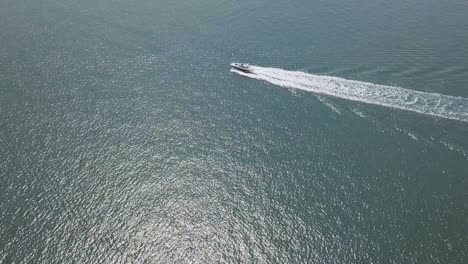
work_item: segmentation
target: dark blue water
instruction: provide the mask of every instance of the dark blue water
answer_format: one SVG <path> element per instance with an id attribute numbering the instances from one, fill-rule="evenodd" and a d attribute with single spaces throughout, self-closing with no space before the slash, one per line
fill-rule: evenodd
<path id="1" fill-rule="evenodd" d="M 3 0 L 0 4 L 0 263 L 453 263 L 466 263 L 468 256 L 467 217 L 468 205 L 468 124 L 465 120 L 468 94 L 468 2 L 460 0 L 445 2 L 432 0 L 400 1 L 292 1 L 171 1 Z M 230 72 L 230 62 L 245 62 L 274 69 L 261 74 L 277 74 L 255 80 Z M 304 72 L 309 89 L 292 85 L 277 86 L 292 71 Z"/>

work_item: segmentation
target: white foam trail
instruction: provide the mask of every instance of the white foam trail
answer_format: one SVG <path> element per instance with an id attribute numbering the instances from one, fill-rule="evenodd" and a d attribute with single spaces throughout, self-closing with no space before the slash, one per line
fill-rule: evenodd
<path id="1" fill-rule="evenodd" d="M 316 75 L 295 71 L 291 71 L 275 68 L 268 68 L 256 66 L 249 66 L 253 73 L 245 73 L 235 70 L 231 71 L 243 76 L 266 81 L 279 86 L 307 91 L 319 94 L 323 94 L 355 101 L 401 109 L 434 116 L 461 121 L 468 122 L 468 98 L 450 96 L 434 93 L 430 93 L 411 90 L 398 87 L 381 85 L 358 81 L 349 80 L 337 77 Z"/>

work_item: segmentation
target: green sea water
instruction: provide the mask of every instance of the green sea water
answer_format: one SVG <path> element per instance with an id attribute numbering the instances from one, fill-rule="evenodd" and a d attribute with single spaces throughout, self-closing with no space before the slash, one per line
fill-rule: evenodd
<path id="1" fill-rule="evenodd" d="M 1 0 L 0 5 L 0 263 L 468 263 L 468 2 L 464 0 L 440 1 L 433 0 L 397 1 L 369 0 L 354 1 L 207 0 L 191 1 L 167 0 Z M 230 62 L 250 63 L 259 69 L 255 77 L 230 72 Z"/>

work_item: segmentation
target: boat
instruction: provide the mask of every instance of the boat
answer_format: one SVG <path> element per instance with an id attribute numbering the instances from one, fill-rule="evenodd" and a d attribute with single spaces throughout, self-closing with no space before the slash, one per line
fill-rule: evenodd
<path id="1" fill-rule="evenodd" d="M 250 65 L 249 64 L 237 63 L 231 63 L 231 67 L 233 67 L 235 69 L 245 73 L 253 73 L 253 72 Z"/>

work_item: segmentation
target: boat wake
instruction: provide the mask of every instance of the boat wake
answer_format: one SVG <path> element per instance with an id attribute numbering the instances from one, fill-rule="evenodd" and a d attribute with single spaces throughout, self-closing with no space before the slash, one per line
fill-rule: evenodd
<path id="1" fill-rule="evenodd" d="M 232 69 L 231 71 L 243 76 L 265 81 L 283 87 L 302 90 L 319 94 L 322 94 L 365 103 L 395 108 L 459 121 L 468 122 L 468 98 L 450 96 L 434 93 L 430 93 L 411 90 L 398 87 L 381 85 L 329 76 L 323 76 L 294 71 L 289 71 L 276 68 L 269 68 L 250 65 L 251 74 Z"/>

